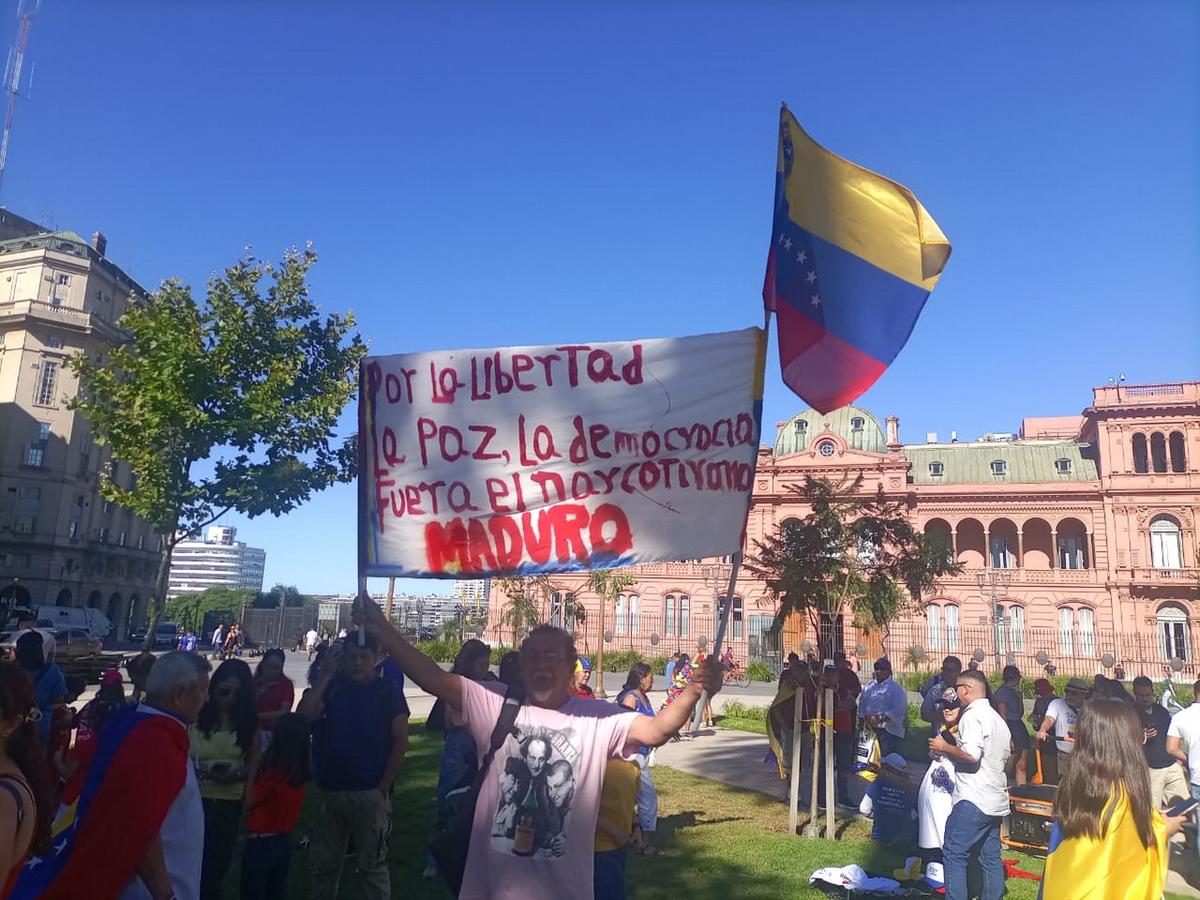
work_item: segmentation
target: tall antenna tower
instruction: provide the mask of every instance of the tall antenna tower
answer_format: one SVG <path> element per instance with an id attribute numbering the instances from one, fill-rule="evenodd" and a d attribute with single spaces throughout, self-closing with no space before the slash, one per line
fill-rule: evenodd
<path id="1" fill-rule="evenodd" d="M 7 95 L 7 106 L 2 136 L 0 140 L 0 184 L 2 182 L 17 99 L 20 93 L 23 64 L 29 33 L 33 18 L 40 8 L 41 0 L 18 0 L 17 9 L 18 27 L 17 38 L 9 53 L 4 82 L 4 91 Z"/>

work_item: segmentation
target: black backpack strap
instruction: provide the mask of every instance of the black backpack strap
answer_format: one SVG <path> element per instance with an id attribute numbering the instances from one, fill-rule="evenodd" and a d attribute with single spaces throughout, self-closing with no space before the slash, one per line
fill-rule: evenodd
<path id="1" fill-rule="evenodd" d="M 514 733 L 515 720 L 523 703 L 524 697 L 523 692 L 513 686 L 509 686 L 506 691 L 503 704 L 495 726 L 491 735 L 489 748 L 481 763 L 477 777 L 481 781 L 490 766 L 496 753 L 505 741 L 509 734 Z"/>

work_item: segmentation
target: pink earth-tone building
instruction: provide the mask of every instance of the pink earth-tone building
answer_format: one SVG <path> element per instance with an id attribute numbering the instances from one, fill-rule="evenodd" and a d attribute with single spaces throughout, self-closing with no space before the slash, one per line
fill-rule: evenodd
<path id="1" fill-rule="evenodd" d="M 809 475 L 837 480 L 862 471 L 865 490 L 904 500 L 916 527 L 938 536 L 965 567 L 882 632 L 862 633 L 847 614 L 825 624 L 848 651 L 887 652 L 900 667 L 916 645 L 930 657 L 983 651 L 986 668 L 1012 660 L 1032 675 L 1048 660 L 1061 673 L 1089 674 L 1123 667 L 1130 677 L 1141 672 L 1161 676 L 1173 658 L 1187 676 L 1200 671 L 1197 608 L 1200 597 L 1197 522 L 1200 517 L 1200 382 L 1095 387 L 1092 404 L 1079 415 L 1025 419 L 1017 434 L 989 434 L 974 442 L 941 441 L 931 434 L 924 443 L 900 443 L 898 420 L 890 416 L 882 426 L 870 412 L 851 406 L 823 415 L 809 409 L 776 426 L 774 445 L 760 449 L 745 549 L 807 511 L 793 490 Z M 649 654 L 696 650 L 702 638 L 712 639 L 729 568 L 728 559 L 647 564 L 630 569 L 637 581 L 615 609 L 605 611 L 606 651 L 633 648 Z M 742 572 L 734 598 L 732 641 L 737 658 L 774 662 L 814 637 L 798 616 L 771 634 L 777 606 L 763 584 Z M 576 628 L 582 649 L 593 653 L 600 638 L 598 598 L 584 589 L 582 575 L 554 576 L 552 593 L 541 600 L 543 620 L 561 624 L 566 597 L 571 593 L 588 610 L 585 622 Z M 501 621 L 508 599 L 500 589 L 492 590 L 487 638 L 511 644 L 512 632 Z"/>

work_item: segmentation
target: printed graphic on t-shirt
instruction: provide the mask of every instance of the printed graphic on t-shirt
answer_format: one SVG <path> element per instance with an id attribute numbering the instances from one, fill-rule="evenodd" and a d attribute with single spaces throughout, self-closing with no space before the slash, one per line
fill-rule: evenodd
<path id="1" fill-rule="evenodd" d="M 499 769 L 500 791 L 492 828 L 492 846 L 494 851 L 526 857 L 556 858 L 564 855 L 580 755 L 579 735 L 572 729 L 559 730 L 527 725 L 508 737 L 499 755 L 504 765 Z"/>

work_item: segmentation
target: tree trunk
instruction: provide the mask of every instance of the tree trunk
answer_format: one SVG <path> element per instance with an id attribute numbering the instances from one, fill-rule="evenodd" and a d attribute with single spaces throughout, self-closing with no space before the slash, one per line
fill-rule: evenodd
<path id="1" fill-rule="evenodd" d="M 164 537 L 162 541 L 163 547 L 155 587 L 152 610 L 142 651 L 152 651 L 154 647 L 157 628 L 164 616 L 170 569 L 174 546 L 174 536 L 178 526 L 171 528 L 171 538 Z"/>

